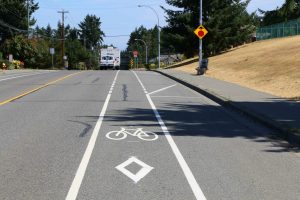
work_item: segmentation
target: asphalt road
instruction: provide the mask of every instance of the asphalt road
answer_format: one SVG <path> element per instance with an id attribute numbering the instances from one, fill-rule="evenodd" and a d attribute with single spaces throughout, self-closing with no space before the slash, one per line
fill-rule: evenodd
<path id="1" fill-rule="evenodd" d="M 251 121 L 242 116 L 224 108 L 203 96 L 155 72 L 109 71 L 85 71 L 79 73 L 75 71 L 27 71 L 0 75 L 0 199 L 11 200 L 75 199 L 98 200 L 123 200 L 160 199 L 167 200 L 208 199 L 215 200 L 219 199 L 242 200 L 263 199 L 298 200 L 300 195 L 300 156 L 286 150 L 284 142 L 274 141 L 267 137 L 272 131 Z"/>

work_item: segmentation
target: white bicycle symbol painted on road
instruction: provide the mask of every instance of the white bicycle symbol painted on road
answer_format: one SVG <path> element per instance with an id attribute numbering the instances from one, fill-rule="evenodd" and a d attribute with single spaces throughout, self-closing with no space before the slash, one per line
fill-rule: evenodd
<path id="1" fill-rule="evenodd" d="M 121 140 L 126 139 L 128 135 L 130 135 L 136 137 L 137 137 L 142 140 L 147 141 L 153 141 L 158 139 L 158 135 L 152 132 L 148 131 L 143 131 L 143 129 L 142 128 L 132 129 L 128 129 L 121 127 L 121 130 L 117 131 L 111 131 L 106 134 L 106 136 L 108 139 L 115 140 Z"/>

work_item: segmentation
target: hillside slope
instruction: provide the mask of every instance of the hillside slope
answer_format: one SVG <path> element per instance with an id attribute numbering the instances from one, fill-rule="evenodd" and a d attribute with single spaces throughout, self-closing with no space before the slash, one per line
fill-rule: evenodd
<path id="1" fill-rule="evenodd" d="M 256 42 L 238 47 L 231 50 L 230 51 L 220 55 L 209 58 L 209 69 L 206 75 L 207 76 L 242 85 L 254 89 L 272 94 L 278 96 L 288 98 L 300 98 L 300 36 L 293 36 L 295 37 L 282 38 Z M 198 62 L 187 65 L 175 69 L 178 70 L 194 74 L 196 73 L 195 69 L 198 65 Z"/>

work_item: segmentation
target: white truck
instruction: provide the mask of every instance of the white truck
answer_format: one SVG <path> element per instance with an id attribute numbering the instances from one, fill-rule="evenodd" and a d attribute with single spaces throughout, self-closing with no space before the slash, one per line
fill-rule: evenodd
<path id="1" fill-rule="evenodd" d="M 121 55 L 120 50 L 117 48 L 112 47 L 108 47 L 106 48 L 102 48 L 100 52 L 100 70 L 107 69 L 116 69 L 116 70 L 120 69 Z"/>

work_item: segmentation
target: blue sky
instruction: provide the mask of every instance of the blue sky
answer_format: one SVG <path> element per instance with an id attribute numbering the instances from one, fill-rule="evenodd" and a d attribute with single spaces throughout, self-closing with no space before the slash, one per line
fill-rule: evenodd
<path id="1" fill-rule="evenodd" d="M 70 12 L 66 14 L 65 23 L 78 28 L 78 23 L 83 20 L 87 14 L 94 14 L 101 18 L 102 25 L 101 28 L 107 36 L 124 35 L 129 35 L 137 26 L 138 28 L 141 24 L 147 28 L 153 28 L 157 22 L 157 19 L 154 13 L 149 9 L 144 7 L 140 8 L 137 5 L 141 4 L 148 5 L 157 11 L 160 19 L 160 25 L 162 26 L 166 25 L 165 14 L 160 7 L 160 5 L 168 7 L 164 0 L 86 0 L 35 0 L 39 3 L 40 9 L 33 15 L 37 20 L 37 25 L 44 27 L 50 24 L 53 28 L 57 26 L 57 22 L 61 19 L 61 14 L 56 12 L 63 9 Z M 252 0 L 247 11 L 252 12 L 260 8 L 264 10 L 271 10 L 283 4 L 284 0 Z M 126 48 L 129 37 L 107 37 L 104 41 L 105 44 L 112 44 L 122 49 Z"/>

